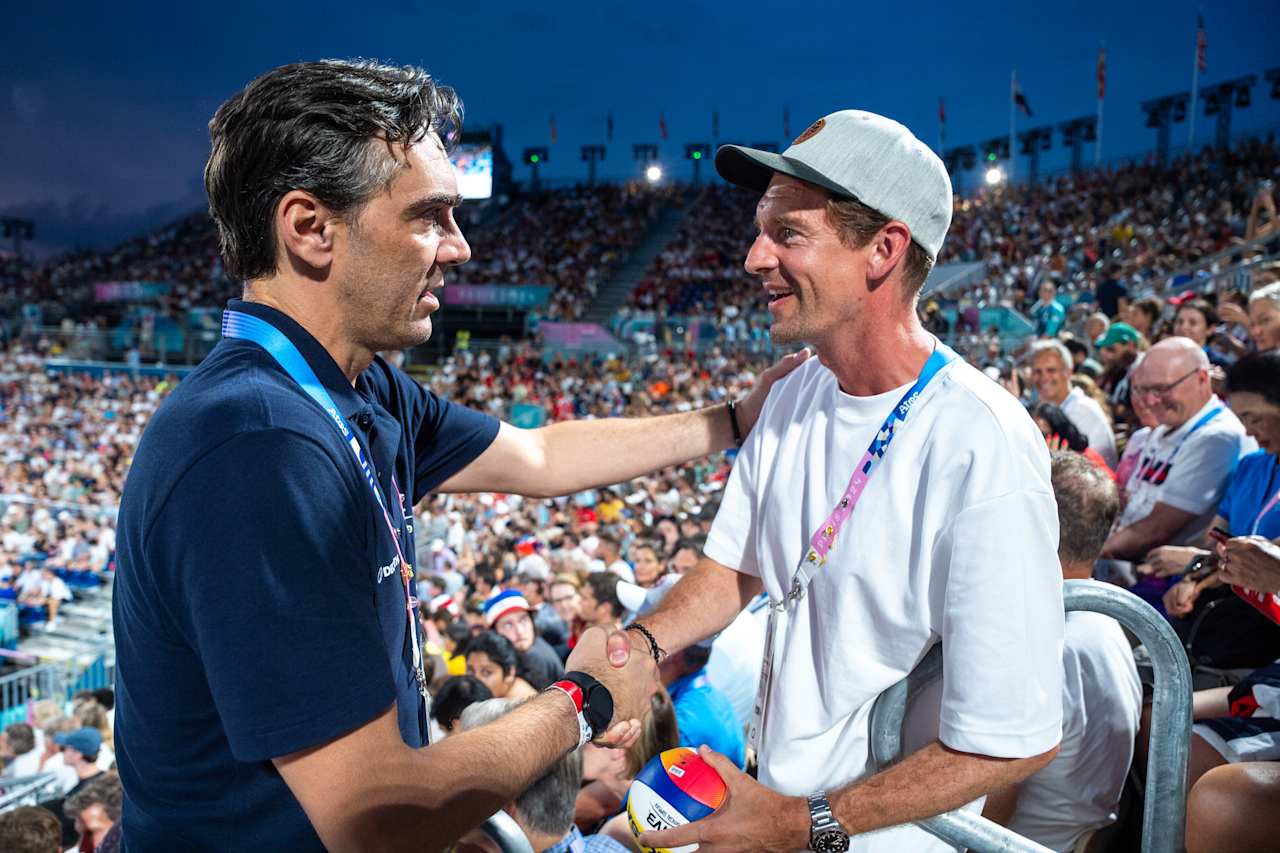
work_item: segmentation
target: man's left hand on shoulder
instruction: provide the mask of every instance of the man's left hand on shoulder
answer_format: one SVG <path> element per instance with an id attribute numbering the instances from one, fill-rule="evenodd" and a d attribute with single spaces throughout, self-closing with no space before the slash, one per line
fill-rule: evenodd
<path id="1" fill-rule="evenodd" d="M 744 436 L 752 430 L 763 408 L 766 399 L 774 383 L 785 377 L 802 364 L 810 357 L 811 351 L 806 347 L 798 351 L 784 356 L 760 374 L 747 398 L 736 404 L 739 422 Z"/>
<path id="2" fill-rule="evenodd" d="M 810 817 L 805 798 L 785 796 L 769 789 L 738 769 L 732 761 L 703 745 L 699 750 L 700 755 L 721 777 L 727 785 L 726 797 L 719 809 L 708 817 L 674 829 L 643 833 L 639 839 L 641 847 L 670 849 L 689 844 L 697 844 L 701 853 L 744 850 L 788 852 L 807 848 L 809 843 Z"/>

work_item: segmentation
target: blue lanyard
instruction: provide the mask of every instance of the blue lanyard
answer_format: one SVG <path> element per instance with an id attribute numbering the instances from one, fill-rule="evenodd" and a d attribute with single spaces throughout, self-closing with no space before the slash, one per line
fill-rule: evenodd
<path id="1" fill-rule="evenodd" d="M 417 639 L 415 606 L 410 587 L 411 573 L 399 541 L 399 532 L 391 519 L 381 488 L 361 446 L 328 392 L 304 357 L 287 337 L 270 323 L 252 315 L 229 309 L 223 313 L 222 332 L 224 337 L 251 341 L 266 350 L 289 376 L 322 408 L 353 454 L 383 516 L 399 558 L 404 585 L 409 637 L 415 674 L 424 703 L 427 699 L 425 674 L 421 659 L 421 651 Z M 405 512 L 400 506 L 402 519 Z"/>

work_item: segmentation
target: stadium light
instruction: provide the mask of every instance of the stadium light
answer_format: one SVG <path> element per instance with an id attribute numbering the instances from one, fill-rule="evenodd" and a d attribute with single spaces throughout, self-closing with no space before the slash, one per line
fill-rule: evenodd
<path id="1" fill-rule="evenodd" d="M 699 183 L 701 162 L 705 159 L 709 159 L 711 152 L 711 146 L 706 143 L 690 143 L 685 146 L 685 157 L 693 163 L 693 182 L 695 185 Z"/>
<path id="2" fill-rule="evenodd" d="M 985 181 L 988 186 L 995 186 L 1002 182 L 1004 178 L 1004 172 L 998 167 L 992 167 L 985 172 Z"/>
<path id="3" fill-rule="evenodd" d="M 597 163 L 605 160 L 606 150 L 604 145 L 584 145 L 581 149 L 581 159 L 588 164 L 588 185 L 594 185 L 596 180 Z"/>
<path id="4" fill-rule="evenodd" d="M 662 168 L 657 165 L 650 165 L 645 171 L 645 179 L 651 184 L 655 184 L 662 180 L 663 174 Z"/>
<path id="5" fill-rule="evenodd" d="M 549 160 L 549 152 L 547 148 L 539 146 L 540 147 L 526 147 L 522 153 L 522 158 L 525 164 L 529 165 L 531 170 L 531 187 L 536 190 L 539 186 L 539 166 Z"/>

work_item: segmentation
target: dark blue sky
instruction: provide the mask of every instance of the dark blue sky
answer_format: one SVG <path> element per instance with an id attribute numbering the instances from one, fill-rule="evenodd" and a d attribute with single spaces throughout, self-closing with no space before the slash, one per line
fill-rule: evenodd
<path id="1" fill-rule="evenodd" d="M 850 106 L 878 111 L 904 122 L 929 144 L 937 143 L 937 96 L 946 98 L 948 147 L 1007 133 L 1009 76 L 1014 67 L 1036 114 L 1021 129 L 1095 111 L 1094 68 L 1100 41 L 1108 47 L 1108 83 L 1103 158 L 1142 151 L 1154 143 L 1137 106 L 1142 99 L 1190 88 L 1196 2 L 971 3 L 687 2 L 434 3 L 402 0 L 382 4 L 146 2 L 7 4 L 0 36 L 0 211 L 33 217 L 46 246 L 111 241 L 204 204 L 200 175 L 208 147 L 206 123 L 219 103 L 257 74 L 276 65 L 307 58 L 363 56 L 424 65 L 463 95 L 470 127 L 500 121 L 513 158 L 525 144 L 548 144 L 548 117 L 554 112 L 559 136 L 543 176 L 567 179 L 585 174 L 578 146 L 604 141 L 606 113 L 614 112 L 617 129 L 602 176 L 632 176 L 631 143 L 658 142 L 658 113 L 665 113 L 670 135 L 663 158 L 682 167 L 683 142 L 711 140 L 711 113 L 719 111 L 721 140 L 782 140 L 782 105 L 790 105 L 792 135 L 823 113 Z M 1205 12 L 1210 83 L 1280 65 L 1280 24 L 1273 2 L 1210 3 Z M 1260 82 L 1251 108 L 1235 115 L 1237 129 L 1280 125 L 1280 105 Z M 1197 139 L 1211 139 L 1212 121 L 1199 117 Z M 1044 168 L 1062 164 L 1057 138 Z M 1186 126 L 1175 127 L 1175 140 L 1185 142 Z"/>

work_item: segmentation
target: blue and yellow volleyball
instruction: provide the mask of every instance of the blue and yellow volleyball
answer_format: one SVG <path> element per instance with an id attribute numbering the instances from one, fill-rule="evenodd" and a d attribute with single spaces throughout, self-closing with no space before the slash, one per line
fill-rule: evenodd
<path id="1" fill-rule="evenodd" d="M 678 747 L 663 752 L 648 762 L 633 781 L 628 794 L 627 808 L 628 822 L 632 832 L 637 838 L 642 832 L 669 829 L 707 817 L 721 805 L 726 795 L 726 785 L 718 773 L 692 748 Z M 640 847 L 647 853 L 688 853 L 697 849 L 697 844 L 669 849 Z"/>

